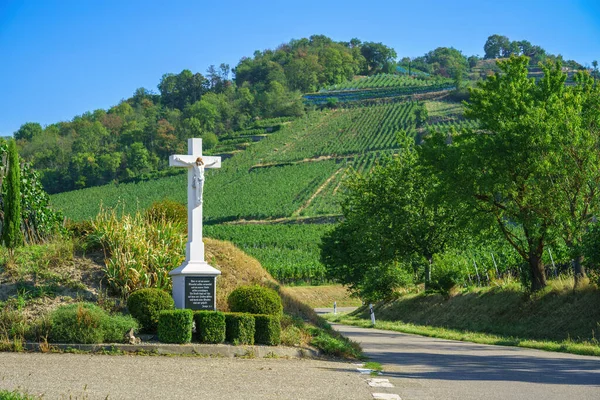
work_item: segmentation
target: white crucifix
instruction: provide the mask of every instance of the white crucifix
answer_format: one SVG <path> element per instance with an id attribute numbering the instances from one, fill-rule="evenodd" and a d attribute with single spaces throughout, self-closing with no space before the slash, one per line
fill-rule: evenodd
<path id="1" fill-rule="evenodd" d="M 169 272 L 173 280 L 173 297 L 177 308 L 206 309 L 216 309 L 216 276 L 222 273 L 206 263 L 202 238 L 203 211 L 202 207 L 203 203 L 204 173 L 205 168 L 221 168 L 221 157 L 202 156 L 202 139 L 192 137 L 188 142 L 188 155 L 173 155 L 169 157 L 169 166 L 188 168 L 187 190 L 188 212 L 188 239 L 186 247 L 186 261 L 179 267 Z"/>

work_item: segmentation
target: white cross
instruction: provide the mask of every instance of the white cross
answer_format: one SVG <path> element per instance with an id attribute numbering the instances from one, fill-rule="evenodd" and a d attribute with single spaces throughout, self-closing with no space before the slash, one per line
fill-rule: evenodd
<path id="1" fill-rule="evenodd" d="M 204 179 L 204 168 L 221 168 L 221 157 L 202 156 L 202 139 L 196 138 L 192 138 L 188 140 L 188 155 L 171 155 L 169 158 L 169 165 L 176 167 L 183 167 L 188 169 L 188 240 L 186 248 L 186 263 L 204 263 L 204 245 L 202 241 L 202 236 L 203 214 L 202 210 Z"/>

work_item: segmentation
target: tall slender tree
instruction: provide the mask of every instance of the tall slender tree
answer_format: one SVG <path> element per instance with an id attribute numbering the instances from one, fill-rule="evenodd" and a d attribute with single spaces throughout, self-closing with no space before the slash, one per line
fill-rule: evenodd
<path id="1" fill-rule="evenodd" d="M 3 196 L 4 214 L 2 230 L 2 241 L 9 251 L 11 259 L 15 248 L 23 244 L 23 235 L 21 229 L 21 184 L 19 156 L 17 150 L 15 140 L 10 140 L 8 147 L 8 164 L 7 175 L 4 181 Z"/>

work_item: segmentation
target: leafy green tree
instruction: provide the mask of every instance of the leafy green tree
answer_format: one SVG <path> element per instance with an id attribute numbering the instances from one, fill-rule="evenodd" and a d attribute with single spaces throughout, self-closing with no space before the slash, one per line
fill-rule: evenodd
<path id="1" fill-rule="evenodd" d="M 31 140 L 36 137 L 42 134 L 42 126 L 38 123 L 29 122 L 22 125 L 14 134 L 14 138 L 17 140 Z"/>
<path id="2" fill-rule="evenodd" d="M 143 144 L 138 142 L 131 145 L 126 154 L 128 168 L 135 173 L 139 174 L 149 172 L 152 168 L 152 158 L 150 154 Z"/>
<path id="3" fill-rule="evenodd" d="M 204 93 L 208 90 L 209 83 L 205 77 L 199 73 L 194 74 L 189 70 L 185 69 L 180 74 L 164 74 L 158 86 L 161 95 L 161 99 L 166 106 L 173 108 L 184 109 L 186 105 L 194 103 L 199 100 Z"/>
<path id="4" fill-rule="evenodd" d="M 21 228 L 21 187 L 20 164 L 15 140 L 10 140 L 8 148 L 8 166 L 4 182 L 3 198 L 4 212 L 2 224 L 2 241 L 9 251 L 12 258 L 15 249 L 23 244 L 23 236 Z"/>
<path id="5" fill-rule="evenodd" d="M 399 156 L 365 175 L 356 174 L 347 184 L 348 189 L 342 203 L 344 220 L 324 238 L 321 255 L 330 276 L 356 291 L 364 291 L 367 286 L 373 291 L 372 283 L 379 282 L 377 293 L 391 295 L 395 285 L 403 281 L 402 265 L 407 265 L 410 259 L 422 261 L 425 270 L 424 277 L 427 288 L 430 280 L 430 268 L 434 255 L 442 252 L 461 238 L 460 207 L 447 207 L 437 190 L 439 183 L 437 177 L 422 164 L 414 144 L 414 138 L 406 135 L 401 138 L 402 151 Z"/>
<path id="6" fill-rule="evenodd" d="M 508 37 L 496 34 L 495 34 L 488 37 L 484 46 L 484 59 L 492 59 L 501 57 L 505 57 L 510 51 L 511 42 Z"/>
<path id="7" fill-rule="evenodd" d="M 414 66 L 418 68 L 424 69 L 432 73 L 451 78 L 455 78 L 459 75 L 463 75 L 467 70 L 469 65 L 466 57 L 458 50 L 451 47 L 439 47 L 429 52 L 422 57 L 416 58 L 413 62 Z"/>
<path id="8" fill-rule="evenodd" d="M 203 130 L 208 131 L 212 131 L 215 129 L 215 125 L 220 116 L 217 107 L 213 104 L 204 99 L 199 101 L 198 101 L 186 108 L 185 113 L 187 115 L 191 118 L 194 118 L 201 123 L 200 124 Z"/>
<path id="9" fill-rule="evenodd" d="M 365 60 L 368 70 L 362 72 L 366 74 L 374 74 L 382 72 L 392 72 L 394 62 L 397 57 L 397 53 L 394 49 L 381 43 L 369 42 L 364 42 L 361 47 L 361 53 Z"/>
<path id="10" fill-rule="evenodd" d="M 534 52 L 534 47 L 530 42 L 526 40 L 521 40 L 523 41 L 514 42 L 512 43 L 517 43 L 517 45 L 519 49 L 520 55 L 524 55 L 529 57 L 533 56 Z"/>
<path id="11" fill-rule="evenodd" d="M 531 290 L 536 291 L 546 286 L 546 277 L 542 256 L 546 245 L 563 239 L 570 244 L 574 257 L 578 257 L 576 248 L 591 217 L 598 212 L 597 188 L 600 183 L 600 169 L 598 119 L 598 95 L 588 76 L 580 74 L 576 87 L 565 87 L 566 76 L 558 63 L 544 66 L 544 78 L 537 82 L 528 78 L 528 57 L 521 56 L 497 63 L 503 73 L 492 76 L 471 91 L 470 101 L 465 104 L 465 117 L 478 121 L 480 130 L 463 132 L 452 137 L 452 145 L 447 145 L 448 137 L 436 132 L 427 141 L 425 152 L 429 161 L 441 174 L 447 190 L 470 205 L 471 209 L 493 216 L 506 239 L 528 265 L 524 272 L 531 278 Z"/>
<path id="12" fill-rule="evenodd" d="M 312 92 L 316 91 L 319 85 L 319 75 L 322 67 L 319 63 L 319 58 L 317 54 L 312 54 L 301 58 L 295 58 L 289 62 L 285 71 L 288 84 L 291 89 L 295 90 L 299 90 L 303 92 Z"/>
<path id="13" fill-rule="evenodd" d="M 480 59 L 478 56 L 474 55 L 470 56 L 469 56 L 467 60 L 470 68 L 474 68 L 477 64 Z"/>

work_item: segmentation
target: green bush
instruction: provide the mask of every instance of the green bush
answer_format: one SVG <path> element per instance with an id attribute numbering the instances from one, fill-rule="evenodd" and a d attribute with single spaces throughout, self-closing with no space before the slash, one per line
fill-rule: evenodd
<path id="1" fill-rule="evenodd" d="M 251 314 L 243 313 L 225 313 L 226 323 L 226 339 L 227 341 L 236 345 L 241 344 L 254 344 L 255 326 L 255 319 Z"/>
<path id="2" fill-rule="evenodd" d="M 283 310 L 281 299 L 277 292 L 272 289 L 260 286 L 241 286 L 232 291 L 228 298 L 228 304 L 232 312 L 238 312 L 256 314 L 281 315 Z"/>
<path id="3" fill-rule="evenodd" d="M 275 315 L 254 315 L 255 323 L 255 331 L 254 342 L 257 344 L 261 344 L 273 346 L 279 345 L 281 342 L 281 324 L 280 317 Z"/>
<path id="4" fill-rule="evenodd" d="M 131 316 L 111 315 L 96 305 L 89 303 L 75 303 L 60 307 L 51 313 L 50 318 L 51 327 L 49 338 L 51 342 L 75 343 L 90 344 L 108 342 L 124 342 L 126 333 L 133 328 L 134 330 L 138 328 L 138 324 Z"/>
<path id="5" fill-rule="evenodd" d="M 158 317 L 160 312 L 164 310 L 170 310 L 174 308 L 174 302 L 170 294 L 163 290 L 154 288 L 147 288 L 138 290 L 132 293 L 127 300 L 128 309 L 131 315 L 138 320 L 144 332 L 156 332 L 158 324 Z"/>
<path id="6" fill-rule="evenodd" d="M 193 313 L 190 309 L 177 309 L 175 310 L 164 310 L 159 313 L 158 324 L 158 336 L 160 342 L 167 343 L 189 343 L 192 337 Z"/>
<path id="7" fill-rule="evenodd" d="M 165 220 L 174 223 L 186 225 L 187 221 L 187 207 L 181 203 L 167 199 L 155 202 L 146 210 L 145 217 L 151 222 L 156 222 L 161 220 Z"/>
<path id="8" fill-rule="evenodd" d="M 194 313 L 194 318 L 196 326 L 196 335 L 199 342 L 204 343 L 223 343 L 225 339 L 226 326 L 224 313 L 216 311 L 198 311 Z"/>
<path id="9" fill-rule="evenodd" d="M 441 255 L 434 255 L 431 273 L 430 289 L 436 290 L 445 295 L 448 295 L 454 286 L 459 286 L 465 284 L 467 277 L 468 265 L 466 260 L 453 252 L 449 251 Z"/>

